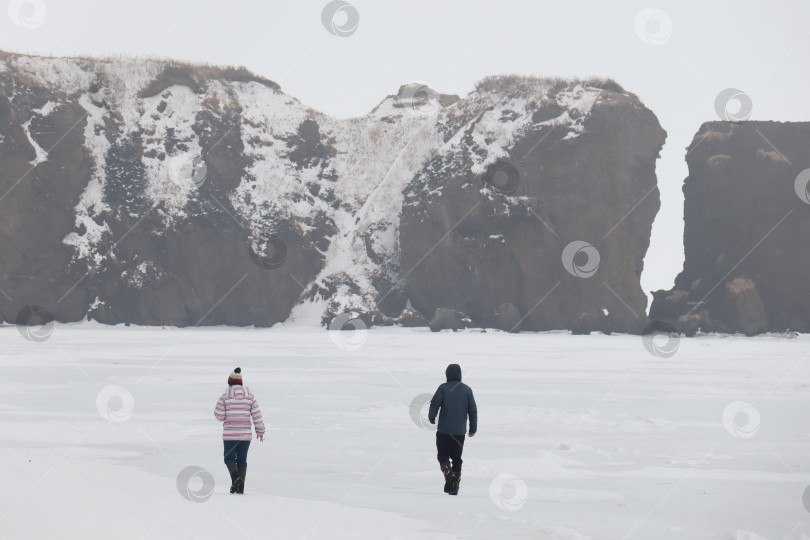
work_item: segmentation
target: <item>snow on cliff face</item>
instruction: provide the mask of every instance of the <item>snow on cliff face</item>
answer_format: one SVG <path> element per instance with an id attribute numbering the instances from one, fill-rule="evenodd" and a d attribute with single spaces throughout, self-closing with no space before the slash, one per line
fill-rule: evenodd
<path id="1" fill-rule="evenodd" d="M 88 114 L 84 132 L 85 147 L 92 161 L 91 177 L 75 208 L 75 230 L 66 235 L 63 242 L 75 248 L 77 259 L 88 260 L 97 266 L 104 258 L 97 248 L 105 234 L 110 232 L 109 226 L 102 216 L 111 210 L 104 200 L 103 193 L 106 178 L 105 173 L 106 155 L 111 145 L 105 133 L 104 120 L 106 109 L 96 104 L 89 94 L 83 94 L 78 101 Z"/>
<path id="2" fill-rule="evenodd" d="M 152 205 L 161 205 L 162 214 L 169 225 L 175 220 L 181 220 L 187 216 L 185 208 L 196 188 L 187 165 L 201 157 L 201 150 L 194 128 L 197 113 L 201 110 L 201 97 L 185 86 L 171 86 L 159 95 L 142 100 L 140 107 L 141 114 L 138 126 L 143 134 L 142 139 L 144 150 L 142 161 L 146 178 L 146 194 Z"/>
<path id="3" fill-rule="evenodd" d="M 463 153 L 472 160 L 471 172 L 480 175 L 499 159 L 505 157 L 518 139 L 528 131 L 546 126 L 568 130 L 569 137 L 575 137 L 584 130 L 583 123 L 602 91 L 598 88 L 586 87 L 578 82 L 561 86 L 559 82 L 544 79 L 517 77 L 510 77 L 506 81 L 496 78 L 485 80 L 453 110 L 447 111 L 441 121 L 457 130 L 442 150 L 442 154 Z M 534 121 L 534 114 L 540 107 L 555 107 L 560 110 L 558 115 L 542 121 Z M 460 120 L 467 120 L 459 129 L 454 125 Z"/>
<path id="4" fill-rule="evenodd" d="M 338 178 L 336 192 L 342 201 L 350 205 L 350 211 L 336 219 L 340 232 L 333 240 L 327 253 L 325 266 L 313 284 L 314 290 L 326 292 L 312 295 L 311 300 L 325 307 L 327 315 L 345 313 L 358 316 L 379 311 L 379 301 L 402 289 L 399 249 L 399 217 L 406 187 L 432 157 L 456 155 L 463 167 L 472 161 L 471 172 L 482 175 L 489 165 L 508 155 L 508 151 L 525 132 L 543 126 L 563 127 L 574 137 L 583 131 L 583 123 L 602 91 L 597 88 L 531 78 L 513 78 L 505 86 L 500 79 L 484 82 L 469 96 L 447 107 L 442 107 L 437 94 L 430 88 L 417 84 L 403 86 L 398 95 L 387 98 L 366 117 L 327 124 L 326 133 L 335 138 L 338 151 L 332 169 Z M 551 119 L 533 122 L 534 112 L 551 103 L 562 111 Z M 292 317 L 314 313 L 309 307 L 302 306 Z"/>
<path id="5" fill-rule="evenodd" d="M 278 91 L 256 83 L 234 83 L 232 89 L 242 110 L 240 127 L 245 156 L 253 160 L 240 183 L 230 196 L 230 201 L 241 217 L 248 223 L 255 238 L 260 238 L 273 231 L 280 221 L 292 218 L 297 219 L 305 229 L 310 226 L 305 221 L 314 214 L 326 212 L 328 207 L 324 201 L 311 195 L 307 186 L 320 183 L 322 166 L 316 162 L 298 166 L 289 157 L 295 149 L 294 141 L 302 124 L 315 113 L 302 106 L 297 100 Z"/>
<path id="6" fill-rule="evenodd" d="M 87 114 L 84 132 L 86 150 L 92 161 L 91 177 L 75 209 L 75 229 L 64 237 L 64 243 L 75 248 L 77 260 L 84 260 L 90 265 L 99 265 L 106 257 L 100 248 L 102 241 L 110 231 L 107 221 L 112 210 L 103 198 L 107 180 L 107 155 L 117 137 L 126 137 L 135 132 L 141 133 L 145 151 L 141 159 L 147 182 L 147 194 L 155 206 L 159 205 L 168 225 L 185 216 L 184 209 L 194 186 L 180 172 L 184 163 L 201 153 L 192 129 L 200 100 L 188 87 L 176 86 L 167 89 L 164 95 L 141 99 L 138 94 L 166 67 L 162 62 L 129 60 L 103 61 L 15 56 L 5 58 L 5 71 L 32 78 L 35 83 L 68 99 L 75 96 Z M 37 156 L 32 165 L 36 166 L 47 159 L 47 154 L 32 140 Z M 49 115 L 60 104 L 49 102 L 35 112 L 41 116 Z M 171 137 L 179 142 L 168 156 L 164 149 L 166 140 Z M 109 126 L 114 119 L 121 134 L 108 133 Z"/>
<path id="7" fill-rule="evenodd" d="M 569 137 L 577 137 L 601 90 L 585 83 L 518 77 L 484 79 L 468 97 L 443 96 L 419 82 L 403 86 L 364 117 L 338 120 L 304 106 L 272 85 L 250 80 L 235 80 L 213 70 L 146 60 L 94 60 L 45 58 L 5 55 L 0 63 L 0 77 L 17 77 L 82 107 L 86 113 L 84 145 L 91 164 L 91 176 L 75 207 L 75 226 L 62 241 L 75 249 L 75 260 L 96 268 L 104 262 L 114 245 L 110 225 L 123 212 L 133 219 L 145 216 L 143 209 L 111 207 L 106 198 L 111 152 L 124 141 L 137 139 L 144 196 L 165 229 L 179 226 L 198 208 L 189 204 L 201 189 L 189 171 L 206 157 L 201 138 L 211 130 L 205 116 L 223 117 L 225 111 L 235 111 L 243 149 L 241 155 L 227 157 L 244 163 L 241 176 L 225 196 L 254 243 L 291 225 L 305 241 L 315 229 L 331 231 L 328 241 L 317 249 L 324 254 L 324 266 L 313 281 L 306 285 L 300 299 L 326 308 L 325 320 L 336 313 L 378 313 L 378 300 L 401 287 L 399 255 L 399 218 L 407 186 L 415 180 L 427 189 L 441 188 L 442 175 L 424 168 L 436 156 L 452 157 L 442 161 L 479 175 L 509 151 L 525 132 L 546 126 L 567 130 Z M 47 160 L 47 154 L 31 139 L 36 152 L 34 167 Z M 61 104 L 56 101 L 33 113 L 45 116 Z M 555 112 L 550 118 L 535 119 L 537 110 L 544 107 Z M 171 69 L 183 71 L 189 80 L 165 75 Z M 145 272 L 133 268 L 126 279 Z M 154 89 L 161 77 L 169 81 Z M 299 312 L 318 313 L 309 306 Z"/>
<path id="8" fill-rule="evenodd" d="M 337 140 L 338 153 L 332 169 L 340 179 L 336 192 L 343 196 L 350 207 L 337 209 L 335 221 L 340 232 L 334 237 L 326 254 L 326 264 L 313 283 L 314 290 L 326 290 L 327 294 L 314 295 L 313 301 L 327 304 L 326 315 L 346 313 L 356 316 L 377 312 L 377 300 L 388 292 L 378 290 L 373 281 L 380 280 L 390 289 L 401 287 L 399 281 L 399 216 L 402 205 L 405 187 L 441 144 L 435 125 L 402 112 L 396 121 L 390 121 L 380 124 L 372 120 L 351 120 L 335 122 L 329 126 L 329 131 Z"/>

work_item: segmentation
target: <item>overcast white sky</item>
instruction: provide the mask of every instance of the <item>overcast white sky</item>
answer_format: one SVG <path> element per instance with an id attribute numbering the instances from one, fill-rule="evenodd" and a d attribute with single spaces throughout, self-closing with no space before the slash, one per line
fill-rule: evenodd
<path id="1" fill-rule="evenodd" d="M 683 262 L 682 183 L 687 174 L 684 151 L 702 122 L 716 119 L 715 98 L 724 88 L 738 88 L 752 98 L 752 120 L 810 121 L 810 2 L 803 0 L 752 1 L 748 0 L 589 0 L 507 0 L 493 1 L 451 0 L 350 0 L 360 18 L 356 31 L 348 37 L 332 36 L 321 23 L 321 13 L 328 0 L 259 1 L 157 0 L 7 0 L 9 16 L 0 16 L 0 49 L 58 55 L 85 54 L 149 55 L 220 64 L 242 65 L 281 84 L 283 90 L 308 105 L 338 117 L 362 115 L 405 82 L 424 81 L 443 93 L 467 94 L 476 81 L 488 75 L 510 73 L 571 76 L 611 76 L 653 110 L 669 136 L 656 169 L 663 206 L 656 219 L 641 285 L 646 291 L 670 287 Z"/>

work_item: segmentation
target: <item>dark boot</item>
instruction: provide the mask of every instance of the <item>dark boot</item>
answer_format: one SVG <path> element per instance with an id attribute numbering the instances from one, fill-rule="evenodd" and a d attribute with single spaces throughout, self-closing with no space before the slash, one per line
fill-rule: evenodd
<path id="1" fill-rule="evenodd" d="M 226 465 L 230 474 L 231 479 L 232 483 L 230 489 L 230 493 L 234 494 L 239 486 L 237 482 L 240 482 L 240 477 L 238 471 L 237 465 L 234 463 L 228 463 Z"/>
<path id="2" fill-rule="evenodd" d="M 238 467 L 239 485 L 236 490 L 236 493 L 240 494 L 244 494 L 244 488 L 246 473 L 246 465 L 243 467 Z"/>
<path id="3" fill-rule="evenodd" d="M 454 481 L 454 475 L 451 466 L 449 462 L 445 462 L 440 464 L 441 469 L 445 479 L 444 492 L 449 493 L 453 485 Z"/>
<path id="4" fill-rule="evenodd" d="M 461 472 L 459 471 L 453 473 L 454 480 L 452 485 L 448 493 L 451 495 L 457 495 L 459 490 L 460 480 L 461 476 Z"/>

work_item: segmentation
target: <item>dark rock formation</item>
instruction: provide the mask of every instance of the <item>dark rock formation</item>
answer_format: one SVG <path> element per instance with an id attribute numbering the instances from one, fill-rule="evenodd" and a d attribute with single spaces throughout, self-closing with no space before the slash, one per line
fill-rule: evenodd
<path id="1" fill-rule="evenodd" d="M 436 332 L 443 330 L 454 330 L 454 331 L 472 327 L 472 320 L 464 314 L 458 311 L 446 308 L 438 308 L 431 319 L 429 325 L 431 331 Z"/>
<path id="2" fill-rule="evenodd" d="M 376 323 L 386 325 L 399 325 L 405 327 L 425 327 L 429 326 L 429 321 L 420 313 L 412 308 L 409 303 L 408 303 L 399 316 L 395 318 L 391 318 L 382 316 L 380 320 Z"/>
<path id="3" fill-rule="evenodd" d="M 612 325 L 611 318 L 605 312 L 605 310 L 592 309 L 577 317 L 573 322 L 571 328 L 572 335 L 587 335 L 594 331 L 609 335 L 612 331 Z"/>
<path id="4" fill-rule="evenodd" d="M 441 94 L 421 84 L 406 84 L 364 117 L 339 121 L 309 108 L 282 92 L 277 84 L 239 69 L 142 60 L 59 59 L 0 53 L 0 212 L 4 217 L 0 236 L 0 320 L 12 323 L 26 306 L 39 306 L 60 322 L 89 318 L 106 323 L 191 325 L 202 324 L 265 325 L 308 318 L 328 326 L 339 315 L 373 324 L 428 325 L 442 327 L 491 326 L 511 331 L 568 328 L 638 332 L 645 326 L 645 297 L 637 283 L 658 201 L 653 164 L 665 136 L 653 114 L 614 82 L 505 77 L 487 79 L 465 98 Z M 756 326 L 757 304 L 749 292 L 728 305 L 746 305 L 745 323 Z"/>
<path id="5" fill-rule="evenodd" d="M 243 147 L 245 118 L 240 115 L 238 99 L 227 103 L 208 88 L 216 83 L 235 84 L 226 77 L 244 78 L 244 72 L 157 63 L 111 66 L 101 62 L 4 55 L 0 79 L 0 158 L 5 166 L 0 170 L 1 206 L 4 226 L 0 235 L 0 285 L 7 295 L 0 305 L 1 320 L 12 321 L 19 310 L 30 304 L 40 304 L 59 321 L 74 321 L 87 317 L 106 323 L 193 325 L 200 324 L 268 325 L 285 320 L 301 294 L 294 280 L 309 282 L 324 262 L 317 248 L 333 230 L 329 218 L 315 213 L 309 221 L 291 216 L 273 216 L 272 227 L 263 228 L 262 217 L 249 221 L 232 192 L 251 174 L 250 165 L 255 159 Z M 283 235 L 290 248 L 283 260 L 283 270 L 275 272 L 256 264 L 251 251 L 269 232 Z M 141 92 L 121 87 L 134 82 L 126 71 L 134 68 L 155 74 Z M 256 80 L 267 93 L 278 94 L 277 84 Z M 204 171 L 192 174 L 193 160 L 200 158 Z"/>
<path id="6" fill-rule="evenodd" d="M 739 332 L 750 335 L 768 331 L 810 331 L 810 281 L 806 278 L 810 265 L 810 252 L 805 248 L 810 237 L 810 201 L 807 189 L 808 176 L 800 175 L 810 164 L 807 142 L 810 138 L 810 123 L 746 122 L 710 122 L 701 126 L 687 152 L 689 175 L 685 182 L 684 231 L 685 264 L 671 291 L 655 291 L 649 317 L 667 321 L 688 335 L 698 331 Z"/>
<path id="7" fill-rule="evenodd" d="M 497 307 L 490 321 L 486 322 L 486 326 L 510 332 L 520 332 L 521 316 L 517 307 L 511 303 L 506 302 Z"/>
<path id="8" fill-rule="evenodd" d="M 463 99 L 439 127 L 447 139 L 455 136 L 461 143 L 433 158 L 407 188 L 400 233 L 403 271 L 407 278 L 407 294 L 415 308 L 426 314 L 442 306 L 466 313 L 476 325 L 488 325 L 497 307 L 508 302 L 517 308 L 523 330 L 568 329 L 629 332 L 639 333 L 646 325 L 646 296 L 638 284 L 654 218 L 659 206 L 654 164 L 666 137 L 654 114 L 635 97 L 610 83 L 571 84 L 554 87 L 535 80 L 509 78 L 485 81 L 476 92 L 495 94 L 496 98 L 485 101 L 474 96 Z M 461 134 L 454 130 L 453 124 L 459 116 L 474 116 Z"/>

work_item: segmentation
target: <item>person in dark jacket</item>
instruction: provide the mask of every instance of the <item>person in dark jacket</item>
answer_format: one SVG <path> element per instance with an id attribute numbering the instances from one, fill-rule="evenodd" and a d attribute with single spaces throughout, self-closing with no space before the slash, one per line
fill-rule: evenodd
<path id="1" fill-rule="evenodd" d="M 438 412 L 439 418 L 436 439 L 438 461 L 445 479 L 444 493 L 457 495 L 460 482 L 462 463 L 462 454 L 466 432 L 472 438 L 477 431 L 477 408 L 472 389 L 461 381 L 461 367 L 457 364 L 450 364 L 446 370 L 447 382 L 440 385 L 431 400 L 428 417 L 431 424 L 435 424 Z M 467 421 L 469 417 L 469 433 L 467 429 Z"/>

